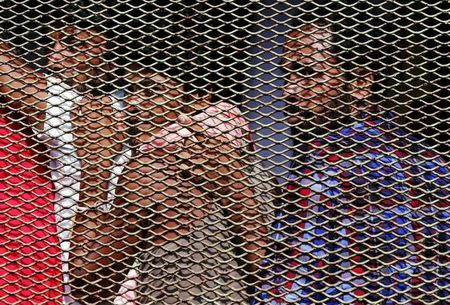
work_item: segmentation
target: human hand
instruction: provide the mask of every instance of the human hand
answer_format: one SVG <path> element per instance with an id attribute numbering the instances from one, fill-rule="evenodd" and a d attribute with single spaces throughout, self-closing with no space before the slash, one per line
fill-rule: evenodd
<path id="1" fill-rule="evenodd" d="M 247 129 L 246 123 L 238 109 L 227 103 L 222 103 L 216 106 L 210 106 L 201 113 L 194 116 L 180 115 L 177 119 L 177 123 L 171 125 L 152 137 L 149 142 L 140 148 L 141 153 L 150 153 L 153 157 L 157 156 L 161 159 L 174 158 L 169 164 L 174 164 L 186 174 L 190 176 L 192 181 L 206 190 L 215 193 L 215 189 L 219 192 L 226 192 L 236 169 L 240 168 L 240 149 L 245 143 L 243 138 Z"/>
<path id="2" fill-rule="evenodd" d="M 185 141 L 188 139 L 195 143 L 203 141 L 207 139 L 211 140 L 214 139 L 227 143 L 232 143 L 236 148 L 240 148 L 245 145 L 245 134 L 248 130 L 247 124 L 238 108 L 223 102 L 215 106 L 211 106 L 207 108 L 201 113 L 191 117 L 183 114 L 177 118 L 177 123 L 171 125 L 165 128 L 150 138 L 149 143 L 140 147 L 141 152 L 147 152 L 156 148 L 164 148 L 169 151 L 184 145 Z"/>

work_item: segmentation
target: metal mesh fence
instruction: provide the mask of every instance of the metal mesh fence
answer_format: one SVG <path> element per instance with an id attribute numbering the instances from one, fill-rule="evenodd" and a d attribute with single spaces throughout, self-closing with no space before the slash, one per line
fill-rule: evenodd
<path id="1" fill-rule="evenodd" d="M 449 288 L 448 250 L 450 173 L 449 167 L 450 11 L 449 1 L 313 0 L 164 1 L 160 0 L 3 0 L 1 13 L 0 68 L 0 304 L 190 304 L 448 304 Z"/>

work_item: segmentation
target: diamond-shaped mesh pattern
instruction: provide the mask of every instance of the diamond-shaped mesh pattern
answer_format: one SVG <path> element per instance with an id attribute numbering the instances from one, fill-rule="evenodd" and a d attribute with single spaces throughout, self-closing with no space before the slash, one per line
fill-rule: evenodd
<path id="1" fill-rule="evenodd" d="M 0 68 L 0 304 L 112 304 L 117 305 L 162 304 L 271 304 L 449 304 L 449 241 L 450 149 L 448 100 L 450 91 L 450 6 L 448 1 L 314 0 L 255 1 L 183 0 L 3 0 L 1 13 Z"/>

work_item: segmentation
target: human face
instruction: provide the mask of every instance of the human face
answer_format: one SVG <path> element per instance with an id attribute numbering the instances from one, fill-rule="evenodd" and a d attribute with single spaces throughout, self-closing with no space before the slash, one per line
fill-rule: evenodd
<path id="1" fill-rule="evenodd" d="M 127 78 L 129 85 L 127 103 L 127 111 L 135 118 L 130 121 L 136 121 L 137 124 L 141 123 L 149 123 L 156 127 L 161 127 L 166 123 L 176 120 L 181 110 L 182 104 L 182 86 L 174 80 L 162 74 L 146 70 L 142 70 L 142 72 L 131 73 Z"/>
<path id="2" fill-rule="evenodd" d="M 84 81 L 91 77 L 95 76 L 94 70 L 103 64 L 103 57 L 106 51 L 106 42 L 103 36 L 97 33 L 93 30 L 86 30 L 80 29 L 74 26 L 69 26 L 59 31 L 53 32 L 51 36 L 54 42 L 53 47 L 48 58 L 49 69 L 68 80 L 73 80 Z"/>
<path id="3" fill-rule="evenodd" d="M 294 124 L 302 122 L 306 119 L 311 119 L 316 122 L 321 121 L 329 115 L 338 104 L 338 100 L 342 95 L 342 88 L 344 84 L 344 73 L 337 65 L 338 61 L 330 53 L 332 34 L 326 30 L 318 29 L 313 26 L 304 26 L 300 30 L 296 30 L 289 33 L 286 40 L 283 65 L 287 72 L 287 82 L 283 92 L 283 96 L 288 105 L 288 111 L 289 113 L 288 122 Z"/>

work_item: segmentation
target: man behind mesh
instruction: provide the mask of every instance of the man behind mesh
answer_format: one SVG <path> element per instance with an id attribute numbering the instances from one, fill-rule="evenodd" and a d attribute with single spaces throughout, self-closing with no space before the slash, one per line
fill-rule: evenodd
<path id="1" fill-rule="evenodd" d="M 114 301 L 139 304 L 247 304 L 245 276 L 234 247 L 241 247 L 244 252 L 239 258 L 244 259 L 250 270 L 254 271 L 263 245 L 264 228 L 252 188 L 247 184 L 246 163 L 242 155 L 246 123 L 238 109 L 227 102 L 211 102 L 211 94 L 200 94 L 187 85 L 209 91 L 208 80 L 200 82 L 206 86 L 193 86 L 193 75 L 191 67 L 181 66 L 181 39 L 175 36 L 177 24 L 164 24 L 169 18 L 158 21 L 156 28 L 147 27 L 143 30 L 125 34 L 116 40 L 124 39 L 123 61 L 119 60 L 119 65 L 124 67 L 124 77 L 128 94 L 124 99 L 124 114 L 130 128 L 127 137 L 133 147 L 133 155 L 120 177 L 116 198 L 110 212 L 87 211 L 78 215 L 74 232 L 71 265 L 73 294 L 80 303 L 111 302 L 132 265 L 136 266 L 135 285 L 124 285 L 121 293 L 126 294 Z M 131 40 L 135 34 L 140 38 Z"/>
<path id="2" fill-rule="evenodd" d="M 327 16 L 327 20 L 319 21 L 312 14 L 295 23 L 286 38 L 283 65 L 288 76 L 283 95 L 288 105 L 287 114 L 295 142 L 295 158 L 292 163 L 285 195 L 275 215 L 278 220 L 272 224 L 273 248 L 272 253 L 265 266 L 268 270 L 261 273 L 263 280 L 253 304 L 422 304 L 426 303 L 443 304 L 448 296 L 448 227 L 449 170 L 442 159 L 400 127 L 394 111 L 383 111 L 380 99 L 384 83 L 381 76 L 389 75 L 384 68 L 392 64 L 389 55 L 395 51 L 386 46 L 389 42 L 386 32 L 374 29 L 391 30 L 379 24 L 371 28 L 354 20 L 369 21 L 370 17 L 360 14 L 346 20 L 330 13 L 317 10 Z M 383 12 L 372 9 L 371 14 Z"/>

